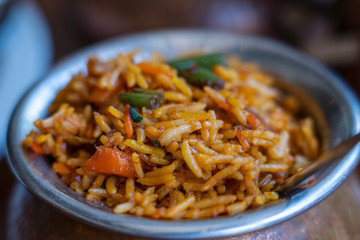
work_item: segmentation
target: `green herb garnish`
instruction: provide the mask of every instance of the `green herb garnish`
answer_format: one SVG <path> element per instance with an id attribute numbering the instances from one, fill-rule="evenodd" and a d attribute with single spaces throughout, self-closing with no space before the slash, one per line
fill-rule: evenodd
<path id="1" fill-rule="evenodd" d="M 159 141 L 155 140 L 154 139 L 153 144 L 155 147 L 159 147 L 160 145 Z"/>
<path id="2" fill-rule="evenodd" d="M 130 107 L 130 114 L 132 118 L 133 121 L 135 122 L 139 122 L 143 120 L 143 119 L 144 118 L 139 115 L 138 114 L 136 110 L 131 106 Z"/>

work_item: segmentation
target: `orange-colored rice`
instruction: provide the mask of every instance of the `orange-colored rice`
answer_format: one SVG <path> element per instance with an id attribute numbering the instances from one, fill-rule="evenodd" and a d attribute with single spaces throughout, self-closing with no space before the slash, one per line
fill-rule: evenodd
<path id="1" fill-rule="evenodd" d="M 157 58 L 148 60 L 158 68 L 158 72 L 144 72 L 134 61 L 134 54 L 127 55 L 121 54 L 116 58 L 105 62 L 93 57 L 88 60 L 87 72 L 75 75 L 67 86 L 59 92 L 50 109 L 52 113 L 48 118 L 35 121 L 35 125 L 39 131 L 32 130 L 24 141 L 25 146 L 31 148 L 39 154 L 50 155 L 55 158 L 53 168 L 67 185 L 79 194 L 96 203 L 110 207 L 117 214 L 127 213 L 154 218 L 205 218 L 241 212 L 248 208 L 260 205 L 278 199 L 278 194 L 272 190 L 276 184 L 283 181 L 318 155 L 319 145 L 314 132 L 313 121 L 309 116 L 303 119 L 296 118 L 299 104 L 294 97 L 285 95 L 272 86 L 273 81 L 272 77 L 260 71 L 256 65 L 245 63 L 233 58 L 228 59 L 229 67 L 217 66 L 213 69 L 214 73 L 226 81 L 223 90 L 215 90 L 209 87 L 199 88 L 190 85 L 183 79 L 177 75 L 176 70 Z M 99 145 L 132 153 L 131 159 L 137 178 L 131 178 L 88 171 L 84 166 Z M 132 133 L 128 128 L 130 123 L 124 122 L 124 104 L 117 99 L 119 93 L 126 91 L 134 87 L 141 87 L 164 92 L 164 100 L 160 107 L 154 110 L 144 108 L 136 110 L 144 118 L 140 123 L 132 122 Z M 154 146 L 155 139 L 161 146 Z"/>

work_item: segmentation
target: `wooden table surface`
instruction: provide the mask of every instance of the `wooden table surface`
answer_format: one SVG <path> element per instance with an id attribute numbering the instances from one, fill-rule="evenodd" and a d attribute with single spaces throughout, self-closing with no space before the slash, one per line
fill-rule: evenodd
<path id="1" fill-rule="evenodd" d="M 93 227 L 72 219 L 58 212 L 50 207 L 45 203 L 39 200 L 31 194 L 14 178 L 5 162 L 0 160 L 0 239 L 13 240 L 58 240 L 65 239 L 88 240 L 116 240 L 123 239 L 127 240 L 142 239 L 146 239 L 128 235 L 117 234 Z M 305 240 L 310 239 L 353 240 L 360 239 L 360 166 L 354 172 L 339 189 L 321 203 L 308 211 L 292 219 L 261 231 L 258 231 L 248 234 L 223 238 L 227 240 L 244 239 L 254 239 L 259 240 L 272 239 L 281 240 L 296 239 Z"/>

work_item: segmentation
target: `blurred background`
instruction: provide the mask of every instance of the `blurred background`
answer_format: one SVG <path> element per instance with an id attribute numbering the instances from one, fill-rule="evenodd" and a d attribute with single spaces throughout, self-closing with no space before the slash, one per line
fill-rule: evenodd
<path id="1" fill-rule="evenodd" d="M 38 4 L 44 13 L 51 29 L 54 42 L 55 60 L 83 46 L 114 36 L 140 31 L 164 28 L 209 28 L 254 35 L 261 35 L 281 40 L 312 55 L 336 70 L 347 79 L 355 84 L 357 90 L 360 86 L 360 13 L 360 0 L 215 0 L 192 0 L 178 1 L 156 0 L 149 1 L 139 0 L 124 1 L 114 0 L 51 0 L 38 0 Z"/>
<path id="2" fill-rule="evenodd" d="M 1 133 L 5 133 L 7 120 L 16 101 L 23 91 L 49 69 L 53 63 L 72 52 L 87 45 L 115 36 L 125 35 L 134 32 L 168 28 L 200 28 L 215 29 L 246 34 L 265 36 L 282 41 L 311 55 L 335 70 L 360 94 L 360 0 L 354 0 L 190 0 L 182 1 L 154 0 L 150 1 L 142 0 L 125 1 L 121 0 L 32 0 L 0 0 L 0 107 L 4 110 L 0 120 L 0 127 Z M 4 146 L 4 134 L 0 134 L 0 146 Z"/>

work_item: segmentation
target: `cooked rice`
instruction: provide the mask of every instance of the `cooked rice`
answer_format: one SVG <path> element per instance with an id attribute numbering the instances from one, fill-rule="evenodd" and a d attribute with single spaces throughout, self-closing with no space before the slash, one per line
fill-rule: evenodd
<path id="1" fill-rule="evenodd" d="M 87 72 L 75 75 L 67 86 L 59 92 L 50 109 L 52 113 L 48 118 L 35 121 L 35 125 L 39 131 L 32 130 L 24 141 L 24 145 L 41 154 L 52 156 L 55 160 L 52 164 L 53 169 L 70 188 L 90 201 L 110 207 L 117 214 L 127 213 L 154 218 L 205 218 L 236 213 L 279 199 L 278 194 L 272 190 L 275 186 L 316 158 L 319 152 L 318 141 L 314 132 L 313 120 L 309 117 L 302 119 L 298 118 L 299 104 L 294 97 L 286 95 L 272 86 L 273 81 L 272 77 L 260 71 L 256 65 L 242 62 L 233 58 L 229 59 L 228 67 L 217 65 L 212 71 L 225 81 L 225 87 L 219 91 L 209 87 L 199 88 L 188 84 L 177 72 L 158 57 L 152 63 L 164 72 L 156 75 L 144 73 L 134 61 L 135 54 L 131 53 L 127 55 L 121 54 L 116 58 L 105 62 L 94 57 L 88 59 Z M 164 99 L 159 108 L 152 110 L 141 108 L 135 109 L 143 119 L 138 122 L 133 122 L 134 128 L 131 138 L 126 128 L 125 105 L 118 100 L 119 93 L 131 91 L 135 87 L 156 90 L 164 93 Z M 87 170 L 85 166 L 96 150 L 95 145 L 118 150 L 129 155 L 129 166 L 133 168 L 134 177 L 128 177 L 111 174 L 105 174 Z"/>

